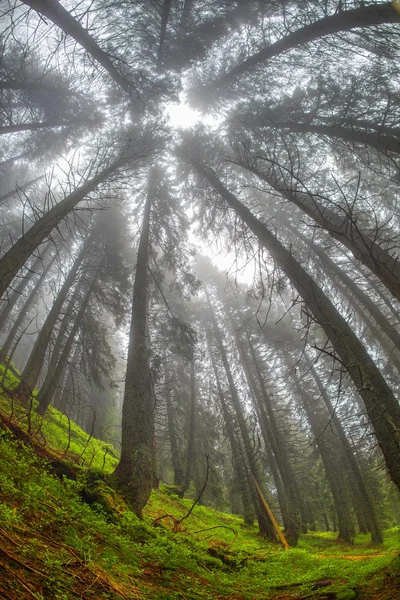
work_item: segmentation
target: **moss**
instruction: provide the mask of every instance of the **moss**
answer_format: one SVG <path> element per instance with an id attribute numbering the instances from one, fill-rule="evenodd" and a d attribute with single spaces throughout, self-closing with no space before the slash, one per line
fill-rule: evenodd
<path id="1" fill-rule="evenodd" d="M 357 598 L 357 591 L 351 588 L 343 588 L 336 591 L 336 600 L 353 600 Z"/>

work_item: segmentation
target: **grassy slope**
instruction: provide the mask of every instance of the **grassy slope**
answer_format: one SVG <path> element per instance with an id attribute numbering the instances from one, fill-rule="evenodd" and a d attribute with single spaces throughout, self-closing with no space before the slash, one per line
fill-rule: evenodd
<path id="1" fill-rule="evenodd" d="M 321 593 L 339 589 L 338 599 L 349 600 L 354 597 L 387 600 L 400 599 L 400 582 L 394 568 L 400 546 L 400 530 L 386 532 L 384 547 L 372 548 L 366 537 L 358 536 L 354 546 L 339 545 L 332 534 L 323 533 L 303 536 L 298 548 L 286 551 L 258 537 L 255 529 L 244 527 L 238 517 L 197 506 L 189 518 L 177 523 L 186 514 L 192 503 L 168 494 L 165 488 L 153 493 L 143 521 L 139 521 L 123 502 L 107 485 L 107 479 L 91 468 L 95 465 L 109 473 L 116 462 L 115 452 L 110 448 L 105 456 L 105 444 L 97 440 L 87 441 L 87 436 L 73 424 L 69 436 L 65 418 L 52 409 L 48 422 L 41 423 L 37 418 L 32 421 L 32 436 L 37 451 L 15 439 L 5 430 L 0 437 L 0 597 L 7 599 L 67 600 L 75 598 L 142 599 L 231 599 L 242 600 L 274 598 L 286 599 L 300 597 L 319 598 Z M 61 458 L 69 444 L 78 476 L 73 480 L 55 475 L 54 460 Z M 332 580 L 332 585 L 311 592 L 315 581 Z M 2 412 L 10 414 L 9 400 L 2 399 Z M 3 417 L 3 429 L 7 427 L 7 419 Z M 101 503 L 88 506 L 94 499 Z M 49 445 L 58 452 L 48 452 Z M 301 582 L 302 586 L 288 587 Z"/>

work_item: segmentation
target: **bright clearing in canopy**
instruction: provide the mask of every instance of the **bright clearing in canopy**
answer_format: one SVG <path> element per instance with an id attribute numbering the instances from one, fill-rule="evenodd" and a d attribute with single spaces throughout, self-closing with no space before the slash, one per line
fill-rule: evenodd
<path id="1" fill-rule="evenodd" d="M 1 413 L 17 421 L 21 431 L 54 436 L 54 421 L 66 418 L 105 443 L 104 459 L 98 456 L 100 441 L 92 445 L 96 466 L 112 464 L 106 480 L 140 518 L 145 518 L 153 488 L 162 481 L 172 494 L 197 501 L 187 517 L 158 514 L 154 521 L 170 522 L 173 537 L 201 503 L 221 511 L 238 514 L 250 528 L 255 522 L 265 544 L 301 545 L 308 531 L 321 531 L 350 545 L 358 532 L 381 545 L 387 529 L 400 524 L 400 230 L 398 218 L 400 167 L 400 2 L 345 0 L 82 0 L 6 0 L 1 3 L 0 126 L 0 313 Z M 214 568 L 231 565 L 221 545 L 213 550 Z M 75 426 L 69 426 L 68 449 L 78 455 Z"/>

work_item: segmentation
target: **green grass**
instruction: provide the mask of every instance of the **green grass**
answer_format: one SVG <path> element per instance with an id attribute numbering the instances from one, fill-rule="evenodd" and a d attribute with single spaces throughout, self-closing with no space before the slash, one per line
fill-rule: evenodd
<path id="1" fill-rule="evenodd" d="M 372 547 L 367 536 L 358 535 L 353 546 L 338 542 L 333 533 L 314 533 L 301 536 L 298 548 L 286 550 L 259 537 L 255 527 L 244 526 L 240 517 L 197 505 L 189 518 L 183 520 L 193 502 L 189 499 L 180 500 L 165 486 L 153 492 L 141 522 L 107 484 L 107 477 L 116 463 L 117 455 L 112 446 L 108 451 L 102 476 L 97 471 L 102 467 L 106 443 L 92 439 L 73 423 L 69 433 L 67 419 L 52 408 L 43 423 L 34 415 L 31 425 L 32 437 L 63 454 L 69 443 L 73 458 L 79 457 L 80 467 L 74 480 L 57 477 L 50 461 L 39 457 L 31 447 L 16 440 L 7 432 L 0 433 L 0 566 L 2 570 L 0 581 L 0 597 L 15 599 L 64 600 L 79 598 L 182 600 L 208 599 L 263 600 L 283 594 L 286 599 L 310 592 L 315 582 L 330 579 L 343 600 L 351 600 L 354 589 L 368 581 L 380 581 L 382 569 L 388 570 L 400 547 L 400 529 L 385 532 L 384 546 Z M 0 410 L 11 415 L 10 400 L 5 397 L 0 399 Z M 302 585 L 282 590 L 279 586 Z M 29 426 L 24 416 L 24 430 Z"/>
<path id="2" fill-rule="evenodd" d="M 91 437 L 72 421 L 53 407 L 49 407 L 44 419 L 32 411 L 29 420 L 26 415 L 26 411 L 21 409 L 6 393 L 0 396 L 0 411 L 7 416 L 13 415 L 26 432 L 29 426 L 32 435 L 37 441 L 54 450 L 58 451 L 61 455 L 66 452 L 70 458 L 75 460 L 84 465 L 103 470 L 108 473 L 113 471 L 118 461 L 118 454 L 112 444 Z M 5 388 L 11 390 L 18 384 L 19 380 L 9 369 L 4 384 Z M 4 371 L 4 365 L 0 364 L 0 380 Z M 35 398 L 38 390 L 34 390 L 33 407 L 37 404 Z M 12 366 L 14 372 L 18 373 L 17 369 Z"/>

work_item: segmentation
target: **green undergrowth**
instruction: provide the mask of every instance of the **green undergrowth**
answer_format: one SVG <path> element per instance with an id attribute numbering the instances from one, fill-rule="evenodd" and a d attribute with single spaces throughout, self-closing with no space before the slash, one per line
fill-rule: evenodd
<path id="1" fill-rule="evenodd" d="M 1 493 L 0 514 L 1 564 L 6 577 L 0 580 L 0 597 L 24 599 L 28 598 L 66 600 L 78 597 L 119 599 L 130 598 L 178 599 L 215 598 L 252 599 L 273 598 L 281 594 L 281 587 L 301 583 L 294 591 L 278 597 L 294 598 L 307 593 L 318 581 L 331 579 L 333 585 L 352 590 L 363 584 L 375 573 L 390 565 L 395 556 L 392 550 L 399 547 L 399 530 L 386 531 L 384 546 L 373 549 L 363 535 L 351 546 L 338 543 L 331 534 L 309 534 L 302 537 L 300 547 L 287 551 L 260 538 L 255 528 L 243 526 L 240 518 L 197 505 L 190 516 L 183 520 L 193 501 L 168 494 L 168 487 L 154 492 L 141 522 L 107 484 L 107 475 L 95 470 L 81 470 L 75 480 L 56 476 L 47 460 L 38 458 L 33 449 L 2 432 L 0 439 L 0 485 Z M 370 556 L 365 559 L 354 559 L 349 556 Z"/>
<path id="2" fill-rule="evenodd" d="M 67 476 L 55 468 L 52 453 L 38 455 L 34 442 L 41 437 L 33 434 L 39 423 L 33 417 L 30 434 L 23 443 L 10 428 L 0 432 L 0 597 L 5 599 L 68 600 L 76 598 L 121 600 L 140 599 L 170 600 L 221 599 L 244 600 L 312 598 L 395 600 L 399 564 L 400 532 L 397 528 L 386 532 L 383 546 L 372 547 L 367 536 L 357 535 L 353 546 L 338 542 L 334 533 L 316 533 L 303 535 L 296 549 L 286 550 L 258 536 L 256 528 L 245 526 L 239 516 L 222 513 L 198 504 L 187 517 L 194 500 L 178 498 L 167 485 L 154 492 L 140 521 L 109 485 L 108 476 L 117 460 L 116 452 L 111 447 L 104 458 L 106 444 L 98 440 L 88 440 L 88 436 L 73 423 L 68 431 L 68 421 L 53 409 L 41 425 L 46 448 L 56 449 L 71 466 Z M 1 412 L 11 414 L 9 397 L 1 399 Z M 27 431 L 28 423 L 24 413 L 23 432 Z M 63 456 L 69 443 L 69 452 Z"/>
<path id="3" fill-rule="evenodd" d="M 84 465 L 102 469 L 106 472 L 112 472 L 118 461 L 118 454 L 112 445 L 90 436 L 65 415 L 54 408 L 50 406 L 44 418 L 37 415 L 35 411 L 31 410 L 28 418 L 27 410 L 20 407 L 17 401 L 9 394 L 3 392 L 0 396 L 0 410 L 7 417 L 11 416 L 25 431 L 29 432 L 38 443 L 58 452 L 61 456 L 65 453 L 68 458 L 78 464 Z M 13 390 L 19 382 L 17 369 L 12 364 L 12 371 L 8 370 L 4 385 L 5 390 Z M 35 397 L 37 392 L 35 389 L 32 401 L 32 409 L 37 404 Z M 0 380 L 4 371 L 4 365 L 0 364 Z"/>

